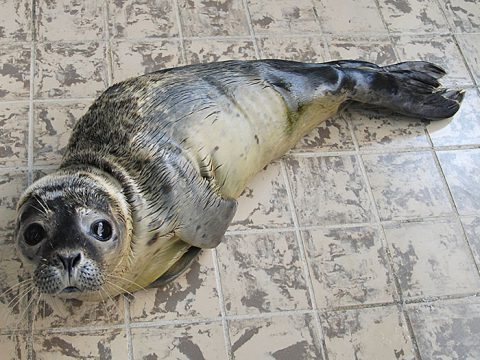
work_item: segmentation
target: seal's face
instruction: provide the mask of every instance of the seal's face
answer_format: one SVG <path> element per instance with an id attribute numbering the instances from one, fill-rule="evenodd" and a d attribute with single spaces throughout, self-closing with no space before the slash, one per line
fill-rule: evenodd
<path id="1" fill-rule="evenodd" d="M 19 207 L 17 222 L 16 244 L 26 263 L 32 266 L 32 275 L 34 284 L 41 293 L 60 295 L 64 297 L 76 297 L 101 290 L 108 280 L 106 274 L 111 273 L 121 260 L 122 249 L 126 229 L 121 215 L 112 203 L 111 195 L 87 177 L 83 179 L 75 179 L 75 185 L 68 179 L 60 179 L 56 178 L 52 181 L 46 181 L 43 186 L 39 186 L 27 193 Z"/>

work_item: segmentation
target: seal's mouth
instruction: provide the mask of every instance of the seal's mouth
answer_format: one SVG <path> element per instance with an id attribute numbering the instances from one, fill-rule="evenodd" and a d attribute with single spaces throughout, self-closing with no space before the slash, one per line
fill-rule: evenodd
<path id="1" fill-rule="evenodd" d="M 72 286 L 67 286 L 69 287 L 65 287 L 61 292 L 62 293 L 68 293 L 81 292 L 81 291 L 78 287 Z"/>

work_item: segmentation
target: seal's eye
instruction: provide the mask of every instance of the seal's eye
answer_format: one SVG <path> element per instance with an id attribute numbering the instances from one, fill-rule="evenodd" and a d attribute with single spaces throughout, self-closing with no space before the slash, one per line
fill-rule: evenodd
<path id="1" fill-rule="evenodd" d="M 96 238 L 101 241 L 106 241 L 110 239 L 112 235 L 112 228 L 109 222 L 105 220 L 101 220 L 94 222 L 91 226 L 91 231 L 92 233 L 95 237 Z"/>
<path id="2" fill-rule="evenodd" d="M 34 223 L 34 224 L 29 225 L 25 231 L 24 234 L 25 243 L 30 246 L 34 246 L 41 242 L 46 236 L 46 232 L 44 228 L 39 224 L 38 223 Z"/>

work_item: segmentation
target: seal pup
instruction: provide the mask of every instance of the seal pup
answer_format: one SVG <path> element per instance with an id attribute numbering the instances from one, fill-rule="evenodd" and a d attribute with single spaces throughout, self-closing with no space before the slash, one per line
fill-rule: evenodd
<path id="1" fill-rule="evenodd" d="M 438 80 L 446 73 L 436 65 L 425 62 L 406 62 L 383 67 L 360 61 L 340 61 L 318 64 L 278 60 L 232 61 L 193 65 L 163 70 L 121 82 L 110 87 L 97 99 L 75 126 L 59 170 L 34 182 L 19 199 L 16 227 L 16 244 L 25 262 L 31 266 L 33 282 L 38 292 L 92 300 L 100 299 L 102 291 L 110 296 L 148 286 L 158 286 L 174 279 L 188 267 L 202 248 L 214 248 L 219 244 L 235 213 L 236 200 L 252 176 L 293 147 L 305 134 L 336 113 L 347 103 L 356 102 L 388 109 L 408 116 L 434 120 L 451 117 L 459 108 L 464 92 L 442 88 Z"/>

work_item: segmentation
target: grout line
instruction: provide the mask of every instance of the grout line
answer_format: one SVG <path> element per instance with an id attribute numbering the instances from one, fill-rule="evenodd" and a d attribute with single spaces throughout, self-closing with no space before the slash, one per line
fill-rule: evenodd
<path id="1" fill-rule="evenodd" d="M 133 346 L 131 330 L 130 321 L 130 302 L 127 296 L 123 295 L 122 295 L 124 299 L 124 309 L 125 327 L 127 342 L 127 348 L 128 358 L 129 360 L 133 360 L 134 359 L 133 354 Z"/>
<path id="2" fill-rule="evenodd" d="M 183 27 L 181 19 L 180 8 L 178 2 L 178 0 L 171 0 L 173 1 L 173 5 L 175 9 L 175 16 L 178 27 L 178 38 L 174 38 L 180 43 L 181 51 L 181 56 L 183 64 L 187 65 L 187 59 L 185 46 L 184 41 L 185 40 L 183 32 Z"/>
<path id="3" fill-rule="evenodd" d="M 103 10 L 104 26 L 105 48 L 105 57 L 106 67 L 108 86 L 111 86 L 113 83 L 113 58 L 111 42 L 110 36 L 109 21 L 109 10 L 108 1 L 104 1 L 102 6 Z"/>
<path id="4" fill-rule="evenodd" d="M 453 34 L 451 35 L 454 40 L 456 46 L 460 53 L 462 57 L 463 62 L 472 80 L 473 84 L 478 85 L 476 86 L 480 85 L 477 81 L 469 61 L 467 59 L 463 50 L 463 46 L 460 45 L 462 44 L 459 40 L 459 35 L 457 34 Z"/>
<path id="5" fill-rule="evenodd" d="M 313 6 L 313 10 L 315 18 L 318 23 L 320 29 L 321 35 L 322 40 L 325 47 L 323 56 L 324 56 L 326 61 L 328 61 L 332 60 L 332 58 L 330 48 L 330 44 L 329 40 L 332 40 L 326 35 L 328 34 L 325 30 L 323 26 L 322 21 L 318 13 L 314 0 L 312 0 L 311 3 Z"/>
<path id="6" fill-rule="evenodd" d="M 243 5 L 245 10 L 245 13 L 249 29 L 250 35 L 250 37 L 253 42 L 255 53 L 256 59 L 260 59 L 262 58 L 255 33 L 253 26 L 251 15 L 247 0 L 242 0 Z"/>

